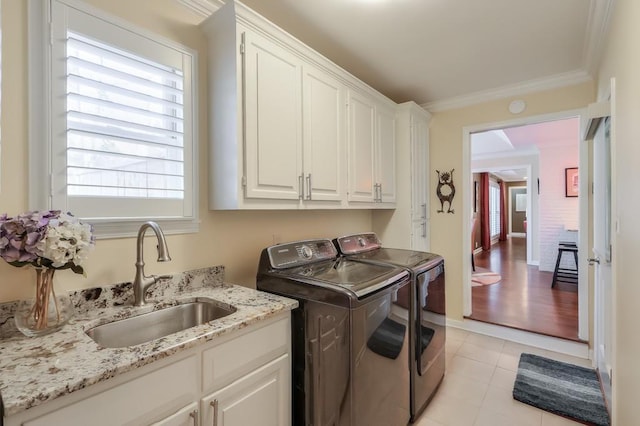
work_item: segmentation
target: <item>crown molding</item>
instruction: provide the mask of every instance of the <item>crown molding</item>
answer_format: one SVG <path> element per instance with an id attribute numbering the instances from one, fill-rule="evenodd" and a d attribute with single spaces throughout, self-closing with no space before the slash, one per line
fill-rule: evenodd
<path id="1" fill-rule="evenodd" d="M 586 70 L 592 75 L 596 75 L 605 46 L 610 25 L 611 17 L 614 8 L 615 0 L 592 0 L 589 14 L 583 54 L 584 65 Z"/>
<path id="2" fill-rule="evenodd" d="M 481 103 L 512 97 L 579 84 L 593 80 L 593 77 L 586 71 L 581 69 L 546 77 L 527 81 L 469 94 L 422 104 L 421 106 L 431 112 L 437 112 L 465 107 Z"/>
<path id="3" fill-rule="evenodd" d="M 179 3 L 187 7 L 201 16 L 205 18 L 209 16 L 220 8 L 224 4 L 224 0 L 175 0 Z"/>

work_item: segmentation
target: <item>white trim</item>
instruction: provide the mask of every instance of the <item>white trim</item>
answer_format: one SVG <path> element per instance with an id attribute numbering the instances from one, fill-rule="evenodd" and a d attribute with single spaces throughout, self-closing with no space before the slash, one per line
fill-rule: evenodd
<path id="1" fill-rule="evenodd" d="M 577 342 L 511 328 L 496 325 L 468 319 L 460 321 L 447 318 L 446 323 L 447 327 L 451 327 L 506 340 L 539 348 L 569 355 L 585 359 L 593 359 L 587 343 Z"/>
<path id="2" fill-rule="evenodd" d="M 597 75 L 598 68 L 605 46 L 615 0 L 592 0 L 588 20 L 583 57 L 586 70 L 592 75 Z"/>
<path id="3" fill-rule="evenodd" d="M 48 44 L 48 35 L 46 30 L 49 26 L 50 3 L 42 1 L 29 1 L 27 5 L 28 19 L 28 88 L 28 145 L 29 157 L 28 170 L 29 180 L 28 197 L 30 210 L 42 210 L 44 206 L 50 206 L 50 178 L 51 144 L 47 143 L 43 148 L 42 140 L 51 141 L 51 121 L 48 113 L 51 109 L 51 84 L 49 72 L 43 76 L 42 70 L 51 70 L 51 54 L 50 49 L 46 48 Z"/>
<path id="4" fill-rule="evenodd" d="M 206 18 L 223 6 L 225 2 L 221 0 L 175 0 L 179 3 L 187 7 L 201 16 Z"/>
<path id="5" fill-rule="evenodd" d="M 470 135 L 477 132 L 538 123 L 581 116 L 581 131 L 586 125 L 586 108 L 573 110 L 565 111 L 527 117 L 521 117 L 505 121 L 467 126 L 463 127 L 462 166 L 462 183 L 469 182 L 462 185 L 462 228 L 463 232 L 462 251 L 461 255 L 463 259 L 468 259 L 470 255 L 470 220 L 472 213 L 469 191 L 472 186 L 471 178 Z M 589 334 L 589 283 L 586 256 L 579 257 L 578 333 L 578 338 L 587 341 Z M 580 214 L 579 229 L 581 229 L 579 244 L 579 252 L 588 253 L 588 236 L 589 222 L 588 197 L 580 197 Z M 580 159 L 579 164 L 580 180 L 580 190 L 582 194 L 588 194 L 589 176 L 588 150 L 583 141 L 580 141 Z M 470 316 L 472 311 L 471 287 L 471 267 L 463 268 L 463 316 Z M 531 197 L 534 183 L 532 177 L 527 180 L 528 196 L 528 208 L 533 208 Z M 538 228 L 531 214 L 527 219 L 533 221 L 526 232 L 534 232 Z M 539 259 L 528 259 L 526 263 L 539 266 Z M 533 238 L 529 238 L 527 250 L 531 251 L 529 245 Z"/>
<path id="6" fill-rule="evenodd" d="M 481 103 L 553 89 L 580 84 L 589 81 L 593 80 L 592 76 L 583 70 L 576 70 L 555 75 L 504 86 L 450 98 L 426 103 L 421 106 L 431 112 L 437 112 L 464 107 Z"/>

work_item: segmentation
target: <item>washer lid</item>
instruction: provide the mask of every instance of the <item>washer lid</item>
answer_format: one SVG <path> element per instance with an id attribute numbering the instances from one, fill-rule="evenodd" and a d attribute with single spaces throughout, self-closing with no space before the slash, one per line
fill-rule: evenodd
<path id="1" fill-rule="evenodd" d="M 293 280 L 298 281 L 302 285 L 314 285 L 351 292 L 359 298 L 377 290 L 407 279 L 409 275 L 407 271 L 387 265 L 378 265 L 352 261 L 347 258 L 339 258 L 332 261 L 319 262 L 279 271 L 279 275 L 284 275 Z"/>

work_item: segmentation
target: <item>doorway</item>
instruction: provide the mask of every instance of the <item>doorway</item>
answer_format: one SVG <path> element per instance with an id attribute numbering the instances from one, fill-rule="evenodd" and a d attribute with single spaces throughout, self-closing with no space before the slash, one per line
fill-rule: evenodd
<path id="1" fill-rule="evenodd" d="M 588 337 L 588 298 L 585 257 L 587 238 L 576 238 L 580 259 L 578 263 L 578 284 L 562 284 L 551 287 L 557 252 L 558 243 L 573 229 L 587 229 L 587 197 L 568 197 L 564 191 L 564 168 L 578 168 L 580 176 L 587 176 L 588 167 L 586 159 L 587 151 L 580 142 L 583 110 L 560 113 L 465 128 L 463 148 L 464 158 L 463 179 L 472 183 L 473 173 L 489 173 L 495 181 L 506 183 L 504 210 L 508 212 L 503 238 L 487 247 L 475 257 L 476 264 L 501 275 L 501 281 L 492 286 L 473 286 L 470 266 L 469 270 L 464 291 L 465 317 L 472 319 L 572 340 L 585 341 Z M 560 151 L 573 150 L 573 157 L 565 158 L 558 153 L 562 125 L 571 128 L 573 148 L 564 148 Z M 557 138 L 549 138 L 549 146 L 524 146 L 522 141 L 535 139 L 545 132 L 555 134 Z M 495 138 L 478 154 L 473 143 L 474 137 L 487 138 L 491 132 Z M 471 202 L 462 205 L 466 217 L 475 217 L 477 208 L 475 197 L 469 197 Z M 512 179 L 505 178 L 504 173 L 515 173 L 516 169 L 526 175 Z M 578 179 L 579 190 L 586 191 L 586 179 Z M 557 218 L 550 217 L 550 212 L 562 206 L 567 208 L 555 212 Z M 475 195 L 475 184 L 469 184 L 469 191 Z M 568 206 L 573 207 L 573 216 L 567 214 Z M 472 241 L 462 246 L 472 250 Z M 513 228 L 514 222 L 523 224 L 521 228 Z M 512 186 L 518 190 L 508 188 L 509 182 L 515 182 Z M 562 264 L 573 260 L 564 257 Z M 537 303 L 545 299 L 550 304 Z M 470 220 L 462 224 L 469 227 Z"/>

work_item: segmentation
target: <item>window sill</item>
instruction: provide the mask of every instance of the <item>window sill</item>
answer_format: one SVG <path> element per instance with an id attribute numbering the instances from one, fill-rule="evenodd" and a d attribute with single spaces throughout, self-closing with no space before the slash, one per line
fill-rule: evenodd
<path id="1" fill-rule="evenodd" d="M 145 222 L 150 220 L 156 222 L 162 229 L 164 234 L 170 235 L 181 234 L 197 233 L 199 230 L 200 221 L 196 219 L 169 219 L 153 218 L 141 219 L 137 218 L 135 219 L 129 219 L 115 220 L 111 219 L 99 220 L 86 220 L 86 222 L 91 223 L 94 229 L 94 235 L 96 239 L 108 239 L 132 237 L 136 237 L 140 226 Z"/>

